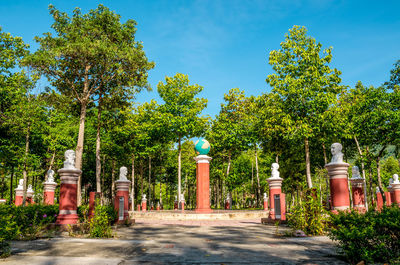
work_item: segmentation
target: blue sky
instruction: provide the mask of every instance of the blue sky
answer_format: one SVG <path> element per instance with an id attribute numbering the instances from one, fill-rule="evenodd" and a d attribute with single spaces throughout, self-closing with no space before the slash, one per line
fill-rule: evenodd
<path id="1" fill-rule="evenodd" d="M 84 13 L 102 3 L 122 16 L 122 22 L 132 18 L 138 22 L 137 40 L 142 41 L 148 58 L 156 63 L 156 68 L 149 72 L 149 80 L 154 92 L 142 92 L 137 99 L 141 102 L 157 99 L 156 84 L 167 76 L 172 76 L 178 72 L 188 74 L 191 81 L 205 87 L 201 95 L 209 99 L 208 108 L 203 112 L 212 116 L 218 113 L 224 94 L 230 89 L 236 87 L 244 90 L 247 95 L 257 95 L 271 90 L 265 81 L 267 75 L 273 73 L 268 64 L 268 55 L 271 50 L 279 49 L 279 44 L 284 40 L 284 36 L 293 25 L 302 25 L 307 27 L 309 34 L 326 47 L 333 46 L 333 55 L 332 66 L 342 71 L 343 85 L 354 86 L 359 79 L 366 85 L 380 85 L 389 79 L 389 73 L 396 61 L 400 59 L 400 1 L 326 1 L 322 0 L 304 1 L 237 1 L 233 0 L 165 1 L 51 1 L 33 0 L 35 1 L 4 0 L 0 2 L 0 25 L 4 31 L 23 38 L 34 50 L 38 47 L 32 38 L 49 31 L 52 20 L 48 12 L 48 4 L 53 4 L 57 8 L 70 14 L 75 7 L 80 7 Z M 45 81 L 40 81 L 39 90 L 47 85 Z"/>

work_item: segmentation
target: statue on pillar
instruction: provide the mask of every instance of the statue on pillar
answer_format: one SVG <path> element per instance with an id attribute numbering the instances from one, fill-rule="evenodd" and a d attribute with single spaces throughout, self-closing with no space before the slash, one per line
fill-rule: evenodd
<path id="1" fill-rule="evenodd" d="M 340 143 L 333 143 L 331 146 L 331 150 L 332 156 L 331 163 L 343 163 L 343 159 L 342 146 Z"/>
<path id="2" fill-rule="evenodd" d="M 271 168 L 271 178 L 269 179 L 280 179 L 280 172 L 278 171 L 279 167 L 279 164 L 277 163 L 272 163 Z"/>
<path id="3" fill-rule="evenodd" d="M 353 166 L 352 169 L 352 177 L 353 179 L 357 179 L 361 178 L 358 166 Z"/>
<path id="4" fill-rule="evenodd" d="M 65 157 L 64 166 L 65 169 L 75 169 L 75 151 L 71 150 L 67 150 L 65 153 Z"/>
<path id="5" fill-rule="evenodd" d="M 17 189 L 23 189 L 23 187 L 24 179 L 20 179 L 19 182 Z"/>
<path id="6" fill-rule="evenodd" d="M 128 170 L 126 170 L 128 169 L 124 166 L 120 168 L 120 171 L 119 180 L 123 180 L 124 181 L 128 180 L 127 177 Z"/>
<path id="7" fill-rule="evenodd" d="M 55 182 L 54 181 L 54 176 L 55 172 L 54 171 L 50 169 L 50 170 L 47 171 L 47 178 L 46 182 L 51 183 Z"/>
<path id="8" fill-rule="evenodd" d="M 398 174 L 394 174 L 393 177 L 393 183 L 391 184 L 396 184 L 400 183 Z"/>

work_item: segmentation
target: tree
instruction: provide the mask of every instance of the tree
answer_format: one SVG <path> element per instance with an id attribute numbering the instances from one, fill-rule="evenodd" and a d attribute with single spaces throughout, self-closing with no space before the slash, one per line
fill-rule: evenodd
<path id="1" fill-rule="evenodd" d="M 389 72 L 391 73 L 390 80 L 386 82 L 385 83 L 385 84 L 388 89 L 395 90 L 395 89 L 397 85 L 397 90 L 400 89 L 400 60 L 399 60 L 394 64 L 394 68 Z"/>
<path id="2" fill-rule="evenodd" d="M 26 57 L 25 64 L 32 66 L 37 73 L 45 75 L 53 86 L 57 88 L 60 92 L 73 98 L 81 104 L 79 132 L 76 149 L 76 168 L 81 169 L 84 139 L 85 121 L 88 104 L 93 100 L 93 96 L 100 90 L 108 94 L 114 87 L 123 88 L 131 94 L 139 87 L 147 87 L 147 71 L 154 67 L 154 63 L 147 61 L 141 42 L 135 41 L 136 25 L 135 20 L 128 20 L 122 24 L 119 16 L 101 4 L 94 10 L 90 10 L 88 14 L 82 14 L 79 8 L 75 9 L 71 18 L 65 13 L 58 10 L 50 4 L 49 8 L 54 20 L 51 28 L 55 31 L 56 37 L 51 33 L 45 33 L 43 37 L 36 37 L 35 40 L 40 44 L 40 48 L 33 54 Z M 80 188 L 78 189 L 78 204 L 80 204 Z M 82 179 L 80 175 L 78 183 L 79 188 Z"/>
<path id="3" fill-rule="evenodd" d="M 187 75 L 178 73 L 173 77 L 166 77 L 165 83 L 160 81 L 157 86 L 158 93 L 165 103 L 160 106 L 160 112 L 163 117 L 163 120 L 168 121 L 166 129 L 166 134 L 170 136 L 173 141 L 178 143 L 178 199 L 181 195 L 181 143 L 183 139 L 199 136 L 205 132 L 207 120 L 209 119 L 203 116 L 199 117 L 200 114 L 207 105 L 207 99 L 195 97 L 197 94 L 201 92 L 203 88 L 197 84 L 189 85 L 189 79 Z"/>
<path id="4" fill-rule="evenodd" d="M 304 143 L 306 167 L 306 176 L 308 187 L 312 187 L 309 143 L 310 139 L 314 138 L 318 132 L 318 121 L 323 118 L 324 114 L 328 109 L 332 105 L 337 101 L 337 95 L 343 91 L 344 87 L 340 85 L 340 72 L 336 69 L 332 69 L 328 66 L 332 59 L 332 48 L 322 50 L 322 45 L 313 38 L 308 36 L 306 27 L 294 26 L 285 37 L 285 41 L 281 43 L 281 50 L 275 50 L 270 53 L 269 58 L 269 63 L 275 72 L 267 77 L 266 82 L 273 88 L 271 92 L 277 95 L 286 118 L 282 121 L 285 127 L 285 137 L 292 138 L 302 138 Z"/>

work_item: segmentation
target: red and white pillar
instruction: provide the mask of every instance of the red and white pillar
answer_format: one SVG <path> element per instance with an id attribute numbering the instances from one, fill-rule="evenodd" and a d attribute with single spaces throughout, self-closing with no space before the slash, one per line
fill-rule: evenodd
<path id="1" fill-rule="evenodd" d="M 16 195 L 15 198 L 15 205 L 18 206 L 22 205 L 23 201 L 23 179 L 21 179 L 20 178 L 19 183 L 18 187 L 15 190 Z"/>
<path id="2" fill-rule="evenodd" d="M 74 168 L 63 168 L 57 171 L 60 176 L 60 191 L 59 210 L 59 214 L 56 221 L 56 224 L 59 225 L 76 224 L 78 222 L 77 207 L 77 198 L 78 180 L 79 176 L 82 172 L 81 170 Z"/>
<path id="3" fill-rule="evenodd" d="M 330 182 L 330 187 L 332 211 L 336 211 L 340 210 L 341 211 L 346 210 L 350 208 L 350 201 L 348 185 L 348 172 L 349 164 L 347 163 L 342 162 L 338 163 L 330 163 L 325 165 L 325 167 L 328 171 Z"/>
<path id="4" fill-rule="evenodd" d="M 43 183 L 44 187 L 44 204 L 47 205 L 54 205 L 55 191 L 57 184 L 58 183 L 52 182 L 45 182 Z"/>
<path id="5" fill-rule="evenodd" d="M 266 193 L 264 193 L 263 200 L 263 205 L 264 211 L 267 211 L 268 209 L 268 198 Z"/>
<path id="6" fill-rule="evenodd" d="M 141 207 L 143 212 L 146 212 L 147 210 L 147 201 L 146 194 L 143 194 L 142 196 Z"/>
<path id="7" fill-rule="evenodd" d="M 128 214 L 129 206 L 129 188 L 131 181 L 129 180 L 124 180 L 118 179 L 120 180 L 115 181 L 116 186 L 116 190 L 115 203 L 114 205 L 119 214 L 118 215 L 118 222 L 123 221 L 129 219 L 129 212 Z M 122 207 L 123 204 L 123 209 Z"/>
<path id="8" fill-rule="evenodd" d="M 267 180 L 269 184 L 269 191 L 270 199 L 269 197 L 270 205 L 270 209 L 269 218 L 274 220 L 278 219 L 282 220 L 286 220 L 285 197 L 281 190 L 282 184 L 283 179 L 279 177 L 271 177 L 267 179 Z M 279 197 L 280 204 L 279 205 L 275 205 L 275 197 Z"/>
<path id="9" fill-rule="evenodd" d="M 352 189 L 353 207 L 357 210 L 361 212 L 365 212 L 366 210 L 365 204 L 364 185 L 364 179 L 362 178 L 351 178 L 350 180 Z"/>
<path id="10" fill-rule="evenodd" d="M 392 187 L 394 196 L 393 204 L 394 203 L 398 206 L 400 207 L 400 183 L 399 181 L 395 181 L 392 183 Z"/>
<path id="11" fill-rule="evenodd" d="M 181 194 L 180 203 L 181 211 L 184 212 L 185 206 L 185 199 L 183 194 Z"/>
<path id="12" fill-rule="evenodd" d="M 211 213 L 212 211 L 210 204 L 209 178 L 209 164 L 212 158 L 206 155 L 199 155 L 194 158 L 196 162 L 196 176 L 197 182 L 196 187 L 197 185 L 196 194 L 196 207 L 195 212 L 202 213 Z"/>

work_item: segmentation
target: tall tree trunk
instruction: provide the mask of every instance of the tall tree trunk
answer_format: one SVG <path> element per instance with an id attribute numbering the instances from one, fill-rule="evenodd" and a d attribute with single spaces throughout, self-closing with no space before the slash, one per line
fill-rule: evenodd
<path id="1" fill-rule="evenodd" d="M 97 123 L 96 145 L 96 190 L 97 192 L 101 193 L 101 177 L 100 179 L 101 173 L 101 136 L 100 132 L 101 126 L 102 103 L 102 95 L 100 95 L 99 98 L 98 104 Z"/>
<path id="2" fill-rule="evenodd" d="M 149 165 L 148 180 L 148 205 L 151 206 L 151 156 L 149 156 Z"/>
<path id="3" fill-rule="evenodd" d="M 105 173 L 106 163 L 105 165 L 106 159 L 106 155 L 103 155 L 103 159 L 102 163 L 103 165 L 102 169 L 101 182 L 101 187 L 104 187 L 105 177 Z M 103 206 L 106 202 L 105 201 L 105 195 L 104 193 L 106 192 L 102 192 L 101 195 L 101 202 Z"/>
<path id="4" fill-rule="evenodd" d="M 325 143 L 322 143 L 323 153 L 324 159 L 324 163 L 327 164 L 328 164 L 328 161 L 327 156 Z"/>
<path id="5" fill-rule="evenodd" d="M 111 196 L 112 202 L 115 195 L 115 171 L 116 165 L 116 161 L 113 157 L 112 161 L 112 165 L 111 180 Z"/>
<path id="6" fill-rule="evenodd" d="M 383 193 L 383 188 L 382 184 L 381 175 L 380 160 L 386 147 L 383 147 L 378 154 L 377 159 L 376 157 L 377 171 L 378 185 L 381 191 L 384 203 L 385 201 L 386 203 L 386 198 L 384 192 Z"/>
<path id="7" fill-rule="evenodd" d="M 308 188 L 312 188 L 311 171 L 310 161 L 309 148 L 309 142 L 308 138 L 306 138 L 304 139 L 305 151 L 306 169 L 306 176 Z"/>
<path id="8" fill-rule="evenodd" d="M 140 197 L 140 201 L 143 196 L 143 186 L 144 182 L 143 178 L 144 180 L 143 174 L 144 174 L 143 170 L 144 172 L 143 168 L 143 164 L 141 162 L 140 169 L 141 185 Z"/>
<path id="9" fill-rule="evenodd" d="M 231 161 L 231 151 L 229 151 L 228 154 L 228 162 L 226 174 L 226 177 L 224 179 L 223 178 L 221 183 L 222 185 L 222 196 L 221 198 L 222 208 L 224 208 L 224 204 L 227 193 L 226 189 L 225 180 L 228 179 L 230 173 Z"/>
<path id="10" fill-rule="evenodd" d="M 132 173 L 131 177 L 132 181 L 131 184 L 131 210 L 134 211 L 135 209 L 135 172 L 134 166 L 135 162 L 135 156 L 136 155 L 132 154 Z"/>
<path id="11" fill-rule="evenodd" d="M 179 135 L 178 146 L 178 202 L 180 201 L 181 193 L 181 138 Z"/>
<path id="12" fill-rule="evenodd" d="M 86 101 L 82 101 L 81 104 L 80 122 L 79 127 L 78 137 L 76 149 L 76 153 L 75 166 L 76 168 L 81 170 L 82 168 L 82 161 L 84 142 L 85 122 L 86 115 L 87 103 Z M 78 179 L 77 196 L 77 205 L 80 206 L 81 204 L 81 185 L 82 179 L 81 181 L 81 176 L 80 174 Z"/>
<path id="13" fill-rule="evenodd" d="M 325 174 L 326 190 L 326 201 L 327 205 L 328 205 L 330 193 L 329 184 L 330 186 L 329 182 L 329 178 L 328 174 Z M 323 141 L 322 146 L 323 150 L 324 160 L 325 165 L 328 164 L 328 160 L 327 156 L 325 143 Z M 321 193 L 321 201 L 322 199 L 322 191 Z"/>
<path id="14" fill-rule="evenodd" d="M 255 161 L 256 171 L 257 187 L 257 206 L 259 206 L 261 194 L 260 193 L 260 180 L 259 175 L 258 158 L 258 149 L 256 144 L 255 149 Z"/>
<path id="15" fill-rule="evenodd" d="M 11 175 L 10 182 L 10 199 L 9 203 L 10 205 L 13 204 L 13 193 L 14 195 L 13 189 L 13 185 L 14 169 L 14 165 L 12 165 Z"/>
<path id="16" fill-rule="evenodd" d="M 24 181 L 23 186 L 23 200 L 22 205 L 25 206 L 26 201 L 27 183 L 28 179 L 27 172 L 27 162 L 29 150 L 30 138 L 30 121 L 27 125 L 27 131 L 25 141 L 26 139 L 25 147 L 25 151 L 23 169 L 23 177 Z"/>

